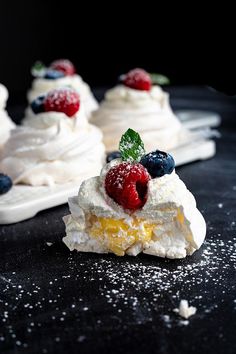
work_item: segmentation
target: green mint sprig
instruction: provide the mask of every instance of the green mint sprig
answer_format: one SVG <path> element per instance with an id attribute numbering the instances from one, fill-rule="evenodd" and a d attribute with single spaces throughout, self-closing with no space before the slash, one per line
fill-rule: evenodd
<path id="1" fill-rule="evenodd" d="M 37 77 L 44 77 L 46 70 L 46 66 L 40 61 L 36 61 L 34 65 L 32 66 L 31 71 L 32 76 Z"/>
<path id="2" fill-rule="evenodd" d="M 170 82 L 169 78 L 161 74 L 155 73 L 150 73 L 151 78 L 152 82 L 152 84 L 161 85 L 161 86 L 164 85 L 169 85 L 170 83 Z"/>
<path id="3" fill-rule="evenodd" d="M 121 155 L 121 157 L 123 161 L 132 162 L 139 162 L 144 154 L 145 154 L 145 151 L 144 144 L 139 134 L 135 131 L 131 129 L 128 129 L 122 136 L 119 144 L 119 148 Z"/>

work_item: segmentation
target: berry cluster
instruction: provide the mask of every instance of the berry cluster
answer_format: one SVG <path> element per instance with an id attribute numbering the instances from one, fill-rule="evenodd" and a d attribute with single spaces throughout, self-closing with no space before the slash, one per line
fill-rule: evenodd
<path id="1" fill-rule="evenodd" d="M 69 117 L 73 117 L 79 109 L 80 105 L 80 99 L 78 93 L 74 90 L 70 88 L 63 88 L 61 89 L 56 89 L 50 92 L 44 96 L 40 96 L 34 100 L 31 104 L 31 108 L 35 114 L 44 112 L 48 112 L 52 111 L 65 113 Z"/>
<path id="2" fill-rule="evenodd" d="M 75 74 L 76 72 L 75 67 L 72 62 L 67 59 L 59 59 L 54 61 L 50 64 L 49 68 L 55 71 L 56 71 L 60 72 L 64 74 L 64 76 L 71 76 Z"/>
<path id="3" fill-rule="evenodd" d="M 147 199 L 148 183 L 152 178 L 156 178 L 164 176 L 166 174 L 171 174 L 175 167 L 175 163 L 173 157 L 167 153 L 159 150 L 146 154 L 139 134 L 130 129 L 121 137 L 120 152 L 116 151 L 107 155 L 107 162 L 109 162 L 116 158 L 120 158 L 127 161 L 111 167 L 106 176 L 105 181 L 105 188 L 107 193 L 113 200 L 124 208 L 134 211 L 144 206 Z M 139 154 L 140 150 L 144 152 L 141 157 Z M 141 146 L 136 146 L 138 141 Z M 134 158 L 135 155 L 136 161 Z"/>
<path id="4" fill-rule="evenodd" d="M 38 77 L 44 78 L 52 80 L 58 79 L 66 76 L 70 76 L 75 75 L 76 71 L 75 67 L 72 62 L 67 59 L 60 59 L 52 62 L 49 66 L 50 67 L 45 67 L 43 63 L 40 62 L 36 62 L 32 69 L 32 72 L 33 76 Z"/>

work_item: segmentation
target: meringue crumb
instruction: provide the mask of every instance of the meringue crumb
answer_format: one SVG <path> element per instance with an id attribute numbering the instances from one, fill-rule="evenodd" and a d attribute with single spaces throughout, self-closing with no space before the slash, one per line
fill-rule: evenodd
<path id="1" fill-rule="evenodd" d="M 177 313 L 182 317 L 186 319 L 187 319 L 191 316 L 195 314 L 196 314 L 197 308 L 189 305 L 187 300 L 181 300 L 179 306 L 179 308 L 175 308 L 173 311 L 176 313 Z"/>
<path id="2" fill-rule="evenodd" d="M 53 243 L 51 242 L 46 242 L 47 246 L 49 246 L 49 247 L 53 245 Z"/>

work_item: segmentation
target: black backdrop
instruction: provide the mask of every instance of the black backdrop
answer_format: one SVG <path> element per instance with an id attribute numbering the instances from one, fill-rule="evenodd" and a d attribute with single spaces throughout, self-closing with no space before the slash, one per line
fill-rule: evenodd
<path id="1" fill-rule="evenodd" d="M 25 96 L 25 92 L 30 83 L 30 75 L 29 70 L 33 62 L 39 58 L 47 64 L 54 59 L 62 57 L 67 57 L 75 63 L 80 74 L 93 86 L 105 86 L 114 84 L 118 75 L 134 67 L 142 67 L 149 71 L 164 73 L 170 77 L 172 84 L 206 84 L 229 93 L 235 93 L 235 66 L 234 41 L 230 42 L 230 35 L 234 36 L 234 31 L 225 27 L 232 25 L 228 16 L 224 17 L 221 7 L 221 18 L 217 18 L 214 10 L 214 16 L 207 16 L 204 9 L 200 8 L 199 15 L 195 7 L 187 14 L 178 15 L 171 3 L 167 1 L 167 8 L 163 11 L 158 3 L 151 5 L 147 2 L 134 5 L 129 10 L 127 4 L 117 3 L 111 3 L 110 8 L 101 6 L 101 2 L 94 4 L 89 0 L 85 9 L 79 1 L 6 1 L 1 1 L 0 18 L 0 81 L 7 85 L 11 94 L 11 102 L 21 101 Z M 222 25 L 223 20 L 227 22 Z"/>

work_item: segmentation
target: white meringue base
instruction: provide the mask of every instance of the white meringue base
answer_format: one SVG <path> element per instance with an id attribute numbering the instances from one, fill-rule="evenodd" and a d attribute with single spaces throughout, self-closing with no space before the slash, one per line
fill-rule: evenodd
<path id="1" fill-rule="evenodd" d="M 150 242 L 145 244 L 145 246 L 138 242 L 125 251 L 126 255 L 135 256 L 142 252 L 146 254 L 165 258 L 176 259 L 184 258 L 188 255 L 192 255 L 195 251 L 199 249 L 204 240 L 206 232 L 206 225 L 204 219 L 198 210 L 195 210 L 191 217 L 191 223 L 185 215 L 185 227 L 181 228 L 177 222 L 173 221 L 163 225 L 162 226 L 158 225 L 154 237 Z M 62 240 L 71 251 L 76 250 L 82 252 L 105 253 L 112 252 L 106 248 L 103 244 L 98 242 L 98 240 L 92 237 L 81 228 L 80 222 L 77 221 L 74 212 L 72 211 L 73 205 L 76 205 L 77 198 L 69 198 L 69 204 L 72 214 L 63 218 L 66 226 L 66 236 Z M 178 207 L 172 210 L 173 214 L 176 215 Z M 80 212 L 78 208 L 77 213 Z"/>
<path id="2" fill-rule="evenodd" d="M 51 151 L 49 145 L 42 146 L 33 145 L 35 140 L 33 133 L 39 135 L 40 131 L 34 130 L 31 131 L 26 128 L 19 128 L 13 132 L 9 145 L 5 145 L 4 156 L 0 163 L 0 168 L 2 172 L 10 176 L 15 184 L 21 183 L 36 186 L 62 184 L 78 180 L 82 181 L 87 178 L 95 175 L 100 171 L 105 159 L 104 147 L 101 142 L 102 138 L 100 131 L 95 127 L 89 125 L 87 130 L 77 137 L 80 144 L 78 148 L 76 143 L 75 149 L 79 151 L 73 154 L 73 146 L 76 135 L 71 137 L 71 147 L 69 143 L 61 148 L 65 150 L 60 153 L 60 140 L 58 142 L 58 148 L 55 144 L 55 149 Z M 24 146 L 17 146 L 18 140 L 18 136 L 29 140 L 29 143 L 31 138 L 33 142 L 31 149 L 30 143 L 24 150 Z M 44 131 L 41 131 L 42 135 L 38 137 L 42 142 Z M 48 159 L 46 156 L 48 153 Z"/>
<path id="3" fill-rule="evenodd" d="M 103 168 L 100 176 L 92 178 L 82 183 L 78 197 L 70 198 L 69 203 L 71 214 L 65 217 L 64 220 L 66 227 L 66 235 L 63 239 L 63 241 L 71 251 L 74 250 L 85 252 L 107 253 L 111 252 L 104 243 L 100 242 L 89 234 L 90 227 L 87 223 L 87 216 L 95 215 L 97 217 L 110 218 L 123 221 L 129 226 L 132 222 L 132 218 L 142 219 L 151 224 L 156 224 L 150 242 L 142 243 L 138 241 L 124 251 L 126 254 L 134 256 L 142 252 L 151 255 L 176 259 L 183 258 L 192 254 L 199 249 L 203 242 L 206 234 L 206 225 L 203 217 L 196 207 L 196 203 L 193 195 L 189 192 L 184 184 L 175 173 L 151 180 L 148 185 L 148 196 L 147 201 L 143 208 L 134 212 L 133 214 L 129 214 L 120 206 L 107 196 L 104 187 L 104 179 L 107 172 L 111 167 L 118 163 L 119 160 L 114 160 Z M 177 215 L 181 215 L 181 223 Z"/>
<path id="4" fill-rule="evenodd" d="M 24 126 L 19 126 L 13 130 L 10 137 L 5 145 L 1 155 L 0 164 L 0 171 L 10 176 L 15 184 L 25 184 L 36 186 L 59 184 L 63 184 L 75 181 L 80 181 L 95 175 L 100 171 L 105 159 L 105 148 L 102 142 L 102 134 L 98 128 L 88 123 L 82 105 L 79 111 L 71 118 L 67 117 L 63 112 L 43 112 L 35 115 L 30 108 L 26 109 L 26 116 L 23 122 Z"/>
<path id="5" fill-rule="evenodd" d="M 122 85 L 118 85 L 112 89 L 107 91 L 105 98 L 102 102 L 98 110 L 93 112 L 91 119 L 92 124 L 97 125 L 102 131 L 104 135 L 104 143 L 108 152 L 116 150 L 119 145 L 119 141 L 122 134 L 129 128 L 135 129 L 141 136 L 147 151 L 152 151 L 156 149 L 167 151 L 176 147 L 190 140 L 189 133 L 181 124 L 171 109 L 169 102 L 169 95 L 162 90 L 159 86 L 155 86 L 149 91 L 142 91 L 129 88 Z"/>

